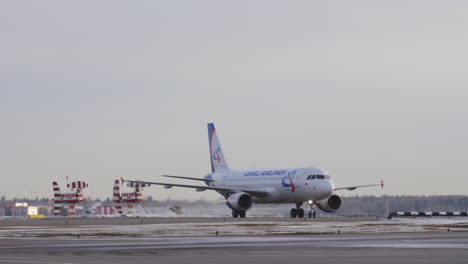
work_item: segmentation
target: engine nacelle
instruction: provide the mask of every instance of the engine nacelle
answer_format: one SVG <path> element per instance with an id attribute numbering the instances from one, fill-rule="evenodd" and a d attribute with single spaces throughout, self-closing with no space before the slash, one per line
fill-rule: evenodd
<path id="1" fill-rule="evenodd" d="M 316 204 L 318 208 L 325 212 L 330 212 L 328 213 L 334 212 L 340 208 L 342 204 L 342 200 L 341 197 L 335 194 L 333 194 L 328 198 L 317 202 Z"/>
<path id="2" fill-rule="evenodd" d="M 252 198 L 249 194 L 243 192 L 239 192 L 233 194 L 229 196 L 226 202 L 226 203 L 231 209 L 236 210 L 242 211 L 246 211 L 250 209 L 253 203 L 253 199 Z"/>

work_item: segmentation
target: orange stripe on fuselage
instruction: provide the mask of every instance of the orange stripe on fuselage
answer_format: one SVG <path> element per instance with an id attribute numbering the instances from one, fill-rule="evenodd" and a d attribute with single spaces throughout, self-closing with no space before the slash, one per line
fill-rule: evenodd
<path id="1" fill-rule="evenodd" d="M 288 176 L 291 186 L 291 192 L 295 192 L 295 186 L 292 180 L 290 173 L 288 171 Z"/>

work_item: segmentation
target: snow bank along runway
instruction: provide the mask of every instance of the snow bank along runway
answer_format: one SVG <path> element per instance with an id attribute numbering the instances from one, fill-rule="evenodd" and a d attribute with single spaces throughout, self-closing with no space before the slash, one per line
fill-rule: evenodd
<path id="1" fill-rule="evenodd" d="M 373 233 L 424 232 L 468 232 L 468 222 L 467 218 L 455 219 L 442 218 L 422 219 L 394 219 L 390 220 L 366 218 L 326 218 L 312 219 L 306 218 L 302 219 L 280 218 L 255 218 L 235 219 L 231 218 L 177 217 L 171 218 L 164 217 L 160 218 L 76 218 L 24 219 L 0 219 L 0 238 L 61 238 L 78 237 L 85 238 L 126 237 L 143 238 L 176 236 L 215 236 L 280 235 L 336 234 Z"/>
<path id="2" fill-rule="evenodd" d="M 464 232 L 450 233 L 432 233 L 335 234 L 329 234 L 282 236 L 232 236 L 186 237 L 132 238 L 84 238 L 52 239 L 48 238 L 34 239 L 6 239 L 0 240 L 0 263 L 85 263 L 89 264 L 98 263 L 240 263 L 286 263 L 290 262 L 345 263 L 465 263 L 468 256 L 468 233 Z"/>

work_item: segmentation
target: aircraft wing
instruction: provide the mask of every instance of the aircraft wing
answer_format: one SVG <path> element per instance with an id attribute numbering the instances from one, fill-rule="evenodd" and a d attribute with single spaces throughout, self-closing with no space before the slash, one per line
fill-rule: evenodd
<path id="1" fill-rule="evenodd" d="M 196 191 L 212 190 L 221 192 L 225 194 L 229 194 L 239 192 L 244 192 L 249 194 L 255 197 L 261 198 L 265 198 L 269 194 L 267 191 L 261 190 L 244 189 L 225 187 L 203 186 L 194 185 L 180 184 L 170 183 L 154 182 L 138 181 L 128 180 L 124 180 L 124 182 L 133 183 L 131 182 L 138 183 L 158 185 L 162 185 L 167 189 L 174 187 L 192 188 L 198 190 Z"/>
<path id="2" fill-rule="evenodd" d="M 206 179 L 190 177 L 182 176 L 166 175 L 162 175 L 163 177 L 174 178 L 183 179 L 194 180 L 207 182 L 211 182 L 214 180 L 210 179 Z"/>
<path id="3" fill-rule="evenodd" d="M 382 189 L 384 186 L 384 182 L 381 180 L 379 184 L 375 184 L 363 185 L 356 186 L 342 187 L 333 189 L 336 191 L 337 190 L 347 190 L 351 191 L 357 189 L 357 188 L 366 187 L 377 186 L 381 186 Z"/>

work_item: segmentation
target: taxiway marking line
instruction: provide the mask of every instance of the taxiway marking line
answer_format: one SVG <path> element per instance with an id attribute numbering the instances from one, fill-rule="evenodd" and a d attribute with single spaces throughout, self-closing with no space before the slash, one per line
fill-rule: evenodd
<path id="1" fill-rule="evenodd" d="M 4 259 L 0 259 L 0 262 L 13 263 L 23 263 L 40 264 L 77 264 L 79 263 L 61 262 L 54 262 L 46 261 L 48 262 L 40 261 L 34 261 L 22 260 Z"/>

